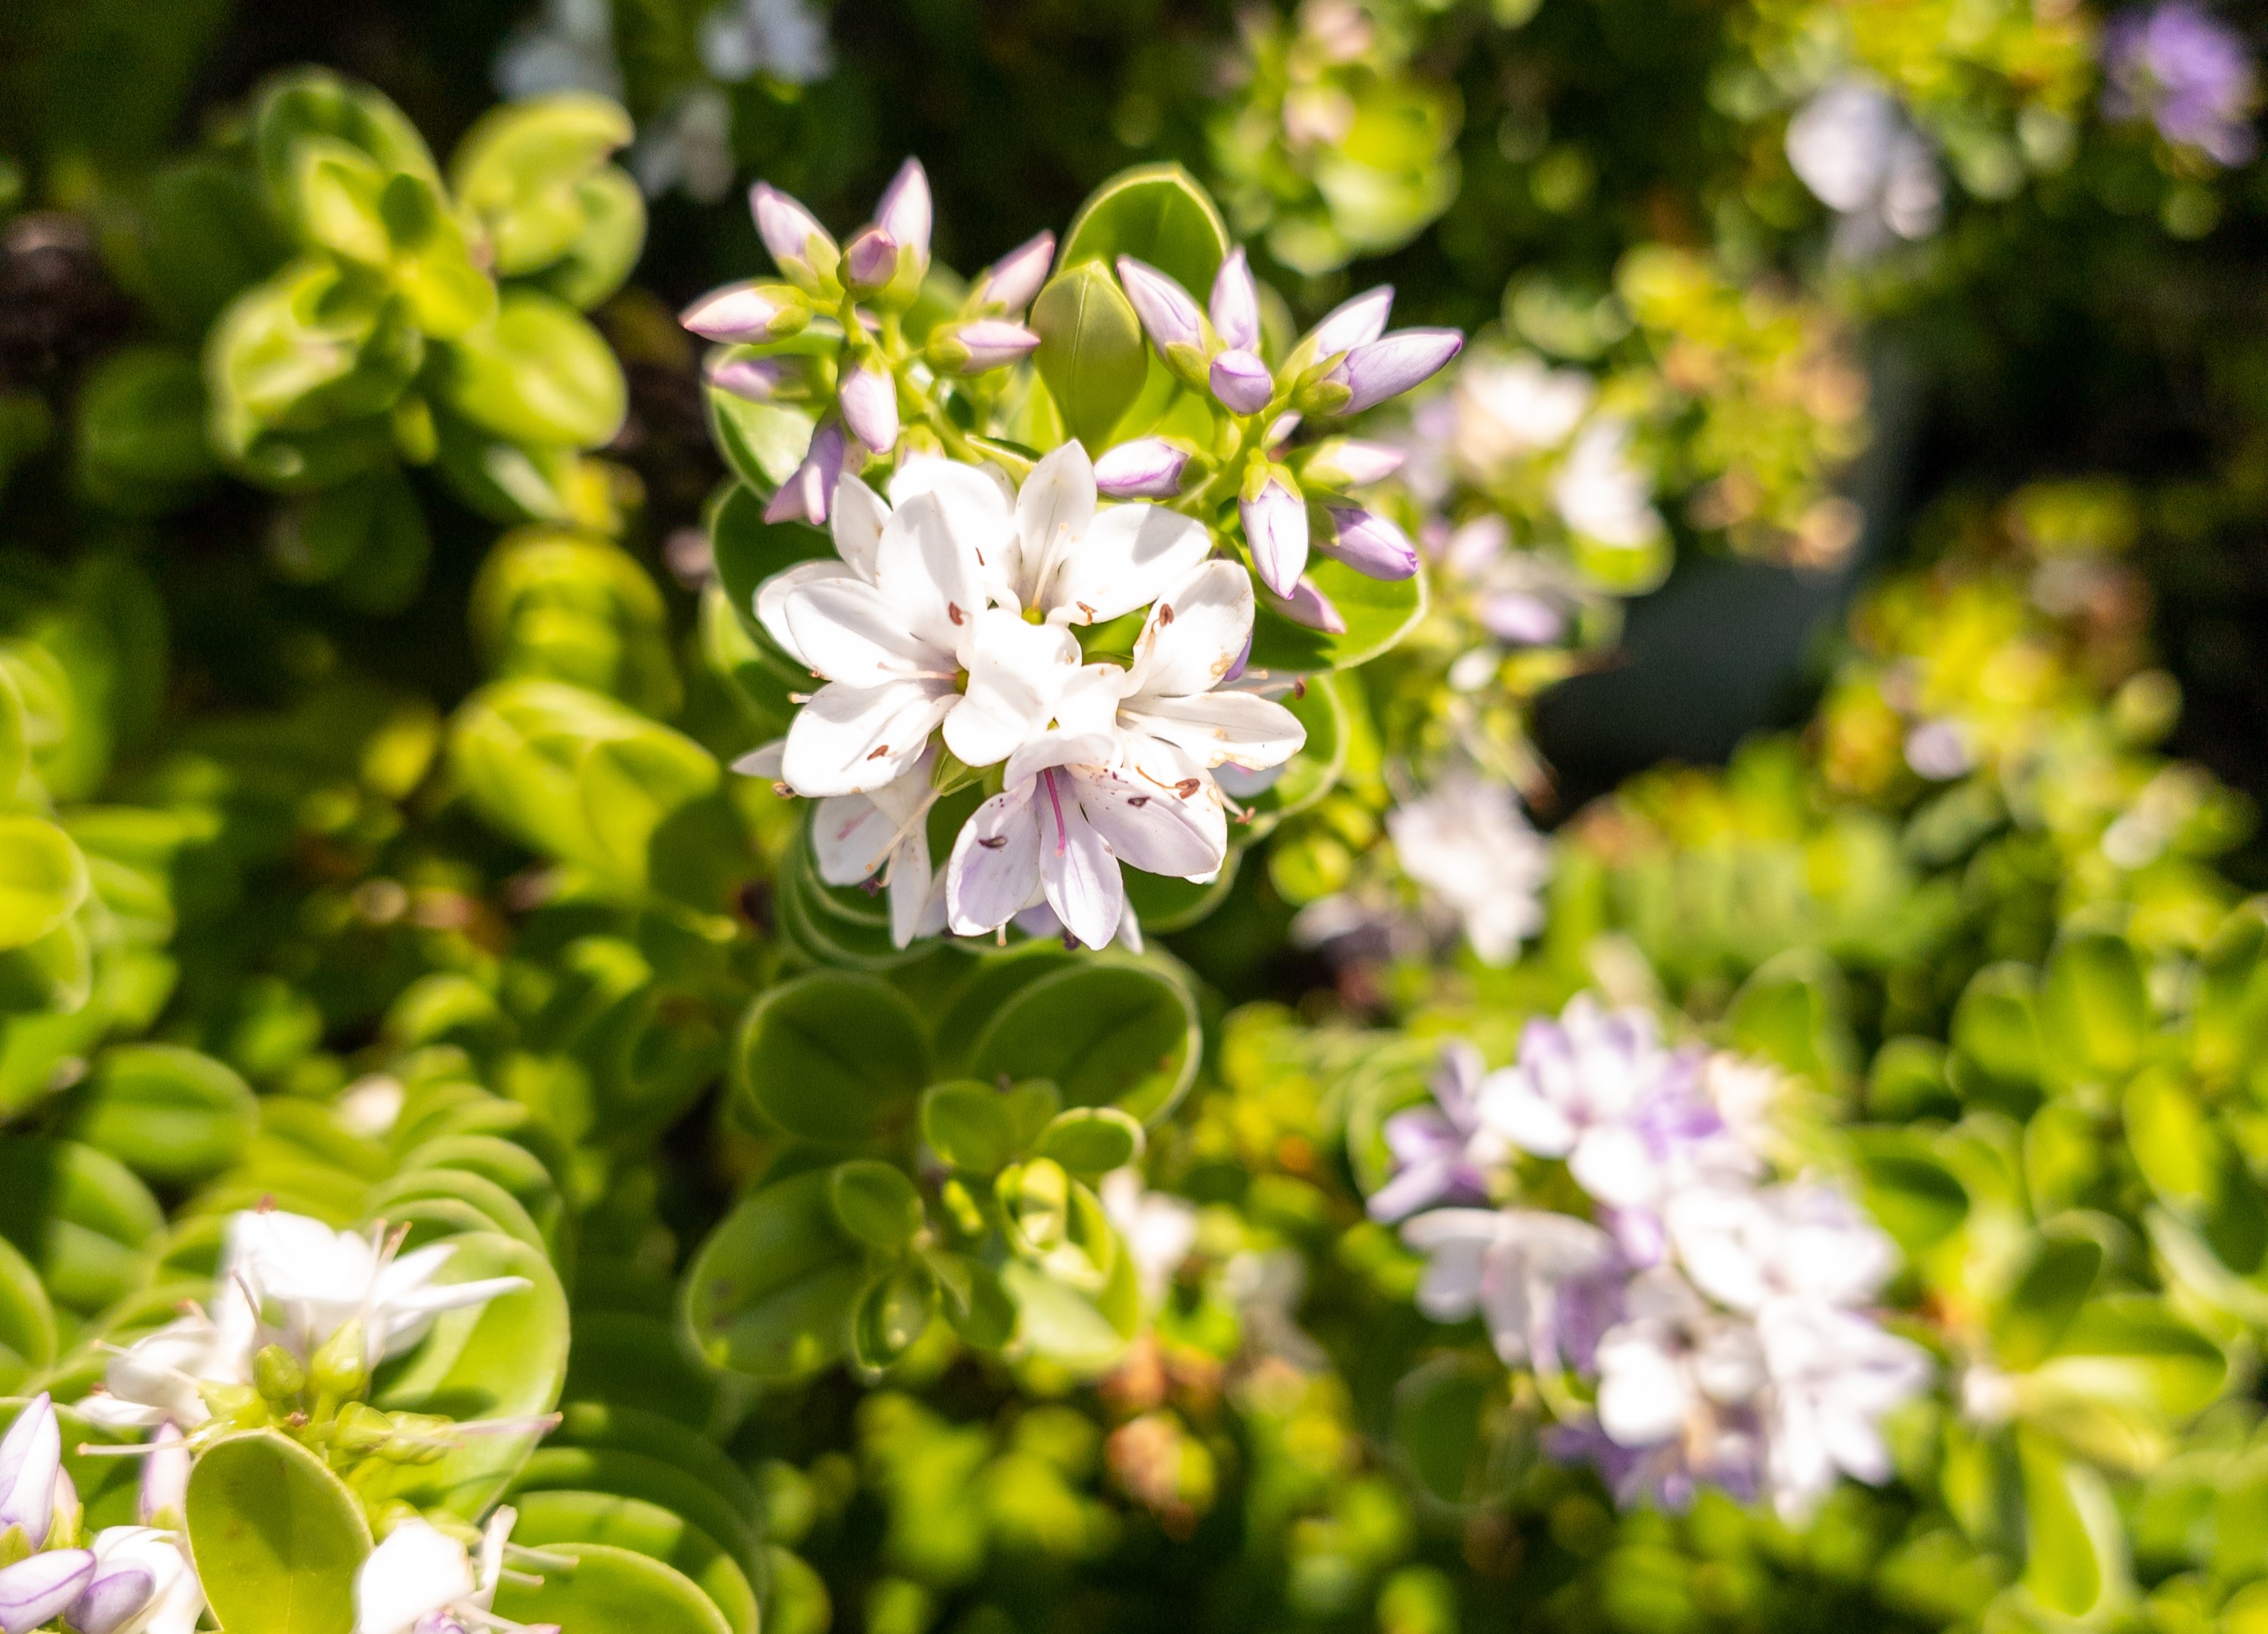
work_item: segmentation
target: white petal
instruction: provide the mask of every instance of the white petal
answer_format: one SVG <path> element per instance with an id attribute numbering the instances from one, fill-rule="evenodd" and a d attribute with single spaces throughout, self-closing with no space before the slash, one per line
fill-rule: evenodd
<path id="1" fill-rule="evenodd" d="M 1061 557 L 1042 593 L 1051 615 L 1073 623 L 1101 622 L 1146 605 L 1191 573 L 1211 550 L 1211 539 L 1204 526 L 1195 519 L 1151 504 L 1119 504 L 1100 512 L 1081 538 Z"/>
<path id="2" fill-rule="evenodd" d="M 1224 864 L 1226 850 L 1226 814 L 1211 789 L 1187 791 L 1157 785 L 1132 769 L 1115 770 L 1088 764 L 1070 769 L 1084 813 L 1123 862 L 1149 872 L 1182 878 L 1211 875 Z"/>
<path id="3" fill-rule="evenodd" d="M 1237 563 L 1211 560 L 1159 597 L 1136 644 L 1130 695 L 1182 696 L 1204 692 L 1215 687 L 1236 665 L 1250 637 L 1255 615 L 1255 598 L 1249 576 Z"/>
<path id="4" fill-rule="evenodd" d="M 815 807 L 811 835 L 814 858 L 821 879 L 829 885 L 842 887 L 858 885 L 873 876 L 887 859 L 887 850 L 898 823 L 865 794 L 824 798 Z"/>
<path id="5" fill-rule="evenodd" d="M 979 935 L 1004 924 L 1025 906 L 1039 880 L 1039 832 L 1032 806 L 1037 782 L 1012 783 L 1002 793 L 982 803 L 967 821 L 958 835 L 946 869 L 947 919 L 951 928 L 960 935 Z"/>
<path id="6" fill-rule="evenodd" d="M 1484 1124 L 1522 1150 L 1544 1157 L 1562 1157 L 1573 1149 L 1577 1130 L 1564 1111 L 1556 1104 L 1537 1093 L 1522 1074 L 1510 1071 L 1491 1074 L 1483 1082 L 1480 1096 L 1480 1116 Z"/>
<path id="7" fill-rule="evenodd" d="M 832 579 L 855 579 L 860 576 L 840 562 L 816 560 L 796 563 L 764 581 L 756 593 L 754 607 L 759 623 L 789 656 L 807 668 L 815 667 L 799 649 L 784 614 L 791 594 L 800 588 Z"/>
<path id="8" fill-rule="evenodd" d="M 959 700 L 948 681 L 903 681 L 863 689 L 834 684 L 823 688 L 799 712 L 790 728 L 783 757 L 782 777 L 797 793 L 811 798 L 868 791 L 896 780 L 917 761 L 926 747 L 930 732 Z"/>
<path id="9" fill-rule="evenodd" d="M 404 1634 L 423 1616 L 469 1597 L 477 1587 L 465 1546 L 419 1519 L 402 1521 L 363 1562 L 355 1582 L 356 1622 L 354 1634 Z"/>
<path id="10" fill-rule="evenodd" d="M 1067 560 L 1087 533 L 1095 517 L 1097 502 L 1094 467 L 1083 445 L 1074 438 L 1041 459 L 1025 481 L 1016 503 L 1016 526 L 1020 559 L 1014 578 L 1020 600 L 1029 606 L 1048 589 L 1040 580 L 1049 563 Z"/>
<path id="11" fill-rule="evenodd" d="M 873 579 L 880 535 L 891 512 L 877 494 L 856 475 L 846 472 L 838 481 L 833 501 L 831 528 L 838 556 L 856 577 L 871 583 Z"/>
<path id="12" fill-rule="evenodd" d="M 784 745 L 784 738 L 773 740 L 736 758 L 731 764 L 731 769 L 736 775 L 777 781 L 780 778 Z"/>
<path id="13" fill-rule="evenodd" d="M 1281 764 L 1304 747 L 1306 729 L 1286 707 L 1253 693 L 1219 692 L 1130 701 L 1120 716 L 1123 725 L 1174 744 L 1200 766 L 1208 769 L 1230 762 L 1253 769 Z"/>
<path id="14" fill-rule="evenodd" d="M 917 821 L 897 845 L 890 861 L 888 889 L 893 944 L 905 948 L 918 934 L 936 883 L 931 863 L 926 821 Z"/>
<path id="15" fill-rule="evenodd" d="M 1633 1130 L 1620 1124 L 1594 1125 L 1582 1132 L 1568 1159 L 1570 1173 L 1594 1197 L 1619 1208 L 1634 1208 L 1648 1203 L 1655 1199 L 1660 1181 L 1660 1169 L 1642 1137 Z"/>
<path id="16" fill-rule="evenodd" d="M 1611 1440 L 1623 1446 L 1648 1446 L 1666 1439 L 1682 1427 L 1691 1403 L 1691 1386 L 1681 1364 L 1668 1352 L 1668 1336 L 1652 1323 L 1638 1322 L 1621 1325 L 1602 1336 L 1596 1351 L 1601 1377 L 1596 1403 L 1601 1426 Z"/>
<path id="17" fill-rule="evenodd" d="M 1079 648 L 1068 629 L 1027 623 L 1012 613 L 990 608 L 977 616 L 976 635 L 968 656 L 968 676 L 965 694 L 945 722 L 945 741 L 951 751 L 970 767 L 990 765 L 1004 760 L 1047 728 L 1064 688 L 1079 672 Z"/>
<path id="18" fill-rule="evenodd" d="M 940 668 L 947 657 L 907 633 L 906 620 L 877 588 L 844 575 L 797 588 L 786 599 L 783 615 L 797 651 L 809 667 L 829 681 L 851 687 L 873 688 Z"/>
<path id="19" fill-rule="evenodd" d="M 1039 815 L 1039 864 L 1045 897 L 1070 932 L 1093 950 L 1106 947 L 1115 936 L 1124 902 L 1123 882 L 1116 857 L 1080 809 L 1071 777 L 1058 769 L 1041 772 L 1034 801 Z"/>
<path id="20" fill-rule="evenodd" d="M 1017 549 L 1012 493 L 995 467 L 975 467 L 941 458 L 922 458 L 907 462 L 891 481 L 893 504 L 902 507 L 925 494 L 935 498 L 948 531 L 968 550 L 987 588 L 999 593 L 1012 590 L 1015 577 Z"/>
<path id="21" fill-rule="evenodd" d="M 877 586 L 901 622 L 898 628 L 943 653 L 965 653 L 976 617 L 987 603 L 975 541 L 963 537 L 948 520 L 939 494 L 920 495 L 897 507 L 883 531 L 877 553 Z"/>

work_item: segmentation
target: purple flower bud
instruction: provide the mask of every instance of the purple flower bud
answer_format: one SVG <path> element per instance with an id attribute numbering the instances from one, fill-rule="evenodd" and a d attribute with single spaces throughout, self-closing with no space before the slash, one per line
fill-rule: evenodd
<path id="1" fill-rule="evenodd" d="M 959 360 L 947 364 L 960 373 L 971 376 L 1009 365 L 1029 355 L 1041 343 L 1039 335 L 1021 325 L 1004 318 L 976 319 L 950 328 L 932 343 L 933 351 L 957 357 Z"/>
<path id="2" fill-rule="evenodd" d="M 1255 568 L 1264 584 L 1278 596 L 1288 595 L 1305 569 L 1309 553 L 1309 531 L 1306 505 L 1300 497 L 1271 473 L 1256 496 L 1240 500 L 1241 517 Z"/>
<path id="3" fill-rule="evenodd" d="M 763 518 L 769 524 L 799 519 L 822 526 L 828 519 L 835 489 L 844 467 L 850 446 L 840 423 L 831 418 L 821 423 L 815 431 L 804 460 L 768 504 Z"/>
<path id="4" fill-rule="evenodd" d="M 1315 446 L 1300 473 L 1304 485 L 1342 489 L 1371 485 L 1393 475 L 1406 461 L 1405 451 L 1385 444 L 1351 438 L 1333 438 Z"/>
<path id="5" fill-rule="evenodd" d="M 1245 252 L 1240 246 L 1223 261 L 1214 281 L 1209 302 L 1210 316 L 1218 335 L 1226 346 L 1248 351 L 1258 347 L 1261 330 L 1257 289 L 1248 265 Z"/>
<path id="6" fill-rule="evenodd" d="M 1540 596 L 1521 592 L 1495 592 L 1482 597 L 1478 608 L 1479 622 L 1499 640 L 1513 645 L 1544 645 L 1560 641 L 1566 629 L 1566 617 L 1561 610 Z"/>
<path id="7" fill-rule="evenodd" d="M 153 1573 L 140 1566 L 122 1565 L 105 1572 L 101 1570 L 71 1603 L 65 1616 L 70 1625 L 80 1634 L 112 1634 L 145 1608 L 156 1591 Z"/>
<path id="8" fill-rule="evenodd" d="M 1384 330 L 1394 294 L 1391 285 L 1381 285 L 1353 298 L 1328 313 L 1306 337 L 1313 358 L 1318 362 L 1378 339 Z"/>
<path id="9" fill-rule="evenodd" d="M 1344 617 L 1329 598 L 1315 586 L 1311 579 L 1301 578 L 1286 598 L 1269 593 L 1267 602 L 1284 616 L 1299 624 L 1328 634 L 1344 633 L 1347 628 Z"/>
<path id="10" fill-rule="evenodd" d="M 1191 454 L 1189 448 L 1160 437 L 1149 437 L 1118 445 L 1095 459 L 1093 463 L 1094 481 L 1098 492 L 1114 498 L 1167 498 L 1178 496 Z"/>
<path id="11" fill-rule="evenodd" d="M 186 1491 L 193 1461 L 181 1432 L 170 1419 L 161 1424 L 153 1439 L 153 1450 L 146 1456 L 137 1494 L 137 1517 L 144 1526 L 158 1525 L 160 1517 L 171 1517 L 177 1524 L 186 1513 Z"/>
<path id="12" fill-rule="evenodd" d="M 807 291 L 814 290 L 833 275 L 838 254 L 836 243 L 809 211 L 792 197 L 761 181 L 751 188 L 750 208 L 759 234 L 782 274 Z"/>
<path id="13" fill-rule="evenodd" d="M 0 1634 L 26 1634 L 55 1618 L 73 1602 L 95 1575 L 96 1557 L 89 1549 L 70 1549 L 35 1554 L 0 1571 Z"/>
<path id="14" fill-rule="evenodd" d="M 932 191 L 925 172 L 917 158 L 906 159 L 879 201 L 874 223 L 899 245 L 912 250 L 917 282 L 926 270 L 930 256 L 933 216 Z"/>
<path id="15" fill-rule="evenodd" d="M 842 276 L 845 283 L 855 291 L 877 291 L 890 283 L 899 269 L 901 242 L 882 227 L 868 227 L 853 238 L 843 257 Z"/>
<path id="16" fill-rule="evenodd" d="M 21 1527 L 32 1549 L 37 1550 L 45 1544 L 52 1524 L 62 1453 L 60 1432 L 50 1396 L 44 1391 L 24 1408 L 0 1444 L 0 1533 L 12 1527 Z"/>
<path id="17" fill-rule="evenodd" d="M 770 401 L 800 370 L 796 361 L 780 357 L 725 357 L 709 363 L 704 372 L 707 383 L 715 389 L 746 401 L 759 402 Z"/>
<path id="18" fill-rule="evenodd" d="M 1272 449 L 1287 440 L 1303 421 L 1303 416 L 1295 410 L 1289 410 L 1278 416 L 1268 428 L 1263 438 L 1264 445 Z"/>
<path id="19" fill-rule="evenodd" d="M 1358 414 L 1418 386 L 1444 367 L 1462 349 L 1463 336 L 1456 330 L 1427 328 L 1400 331 L 1351 350 L 1322 377 L 1323 388 L 1342 387 L 1348 395 L 1335 407 L 1318 410 L 1344 416 Z"/>
<path id="20" fill-rule="evenodd" d="M 809 306 L 798 291 L 786 286 L 745 281 L 713 291 L 686 308 L 678 320 L 684 328 L 704 338 L 721 342 L 751 342 L 778 339 L 799 331 L 808 322 Z"/>
<path id="21" fill-rule="evenodd" d="M 1204 319 L 1193 299 L 1174 279 L 1158 269 L 1130 256 L 1121 255 L 1116 264 L 1126 293 L 1151 340 L 1162 352 L 1179 345 L 1203 350 L 1204 343 Z"/>
<path id="22" fill-rule="evenodd" d="M 1388 581 L 1404 580 L 1416 573 L 1418 563 L 1418 549 L 1405 533 L 1388 518 L 1360 507 L 1321 506 L 1328 524 L 1315 545 L 1326 555 L 1370 578 Z"/>
<path id="23" fill-rule="evenodd" d="M 1020 312 L 1029 305 L 1044 283 L 1052 265 L 1057 239 L 1051 232 L 1043 232 L 1007 254 L 978 278 L 976 298 L 979 305 L 996 305 L 1008 312 Z"/>
<path id="24" fill-rule="evenodd" d="M 838 399 L 844 424 L 870 451 L 884 454 L 895 445 L 900 429 L 895 383 L 888 371 L 871 358 L 843 376 L 838 386 Z"/>
<path id="25" fill-rule="evenodd" d="M 1237 415 L 1253 415 L 1265 408 L 1275 392 L 1273 375 L 1263 361 L 1249 351 L 1236 350 L 1224 351 L 1211 361 L 1209 380 L 1214 397 Z"/>

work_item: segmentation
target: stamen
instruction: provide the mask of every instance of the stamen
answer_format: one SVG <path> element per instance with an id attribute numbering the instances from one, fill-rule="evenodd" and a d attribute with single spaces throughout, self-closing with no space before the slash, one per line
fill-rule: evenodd
<path id="1" fill-rule="evenodd" d="M 1060 857 L 1067 853 L 1067 829 L 1064 823 L 1059 795 L 1053 775 L 1053 768 L 1042 769 L 1041 776 L 1045 783 L 1058 828 L 1058 836 L 1056 850 Z"/>

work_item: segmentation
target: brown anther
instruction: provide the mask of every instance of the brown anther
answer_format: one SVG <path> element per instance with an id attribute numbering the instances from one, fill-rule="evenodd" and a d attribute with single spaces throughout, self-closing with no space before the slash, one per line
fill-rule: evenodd
<path id="1" fill-rule="evenodd" d="M 884 744 L 880 746 L 865 758 L 870 761 L 880 759 L 887 756 L 890 752 L 889 745 Z"/>
<path id="2" fill-rule="evenodd" d="M 1185 799 L 1196 793 L 1203 786 L 1201 778 L 1189 777 L 1178 781 L 1173 786 L 1177 796 Z"/>
<path id="3" fill-rule="evenodd" d="M 1006 844 L 1006 835 L 994 835 L 992 836 L 980 836 L 977 842 L 981 847 L 990 850 L 999 849 Z"/>
<path id="4" fill-rule="evenodd" d="M 947 610 L 950 622 L 957 627 L 965 623 L 966 620 L 964 613 L 956 604 L 948 602 Z"/>
<path id="5" fill-rule="evenodd" d="M 1157 622 L 1160 628 L 1167 627 L 1174 621 L 1174 612 L 1171 605 L 1160 602 L 1158 607 L 1158 615 Z"/>

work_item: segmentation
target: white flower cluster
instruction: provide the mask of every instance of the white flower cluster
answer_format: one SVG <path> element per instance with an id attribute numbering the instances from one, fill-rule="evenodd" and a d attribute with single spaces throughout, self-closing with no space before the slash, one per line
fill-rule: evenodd
<path id="1" fill-rule="evenodd" d="M 1748 1499 L 1768 1493 L 1784 1515 L 1800 1516 L 1845 1473 L 1876 1483 L 1891 1473 L 1881 1417 L 1926 1386 L 1933 1370 L 1923 1350 L 1884 1330 L 1868 1308 L 1896 1265 L 1896 1248 L 1845 1190 L 1829 1180 L 1772 1178 L 1769 1127 L 1752 1063 L 1666 1048 L 1649 1012 L 1605 1010 L 1587 996 L 1524 1031 L 1516 1065 L 1485 1073 L 1470 1046 L 1451 1045 L 1434 1083 L 1434 1105 L 1398 1114 L 1385 1127 L 1397 1172 L 1369 1201 L 1374 1218 L 1400 1222 L 1405 1241 L 1431 1256 L 1417 1297 L 1426 1314 L 1447 1322 L 1480 1314 L 1502 1359 L 1557 1381 L 1569 1374 L 1594 1387 L 1589 1416 L 1562 1422 L 1552 1442 L 1559 1455 L 1592 1461 L 1624 1502 L 1643 1498 L 1680 1507 L 1705 1483 Z M 1590 1203 L 1589 1218 L 1527 1204 L 1517 1166 L 1559 1161 Z"/>
<path id="2" fill-rule="evenodd" d="M 833 490 L 830 520 L 837 557 L 794 566 L 761 586 L 755 610 L 770 637 L 823 683 L 798 712 L 785 738 L 737 763 L 818 801 L 813 845 L 821 878 L 843 886 L 880 876 L 889 887 L 893 934 L 899 946 L 947 928 L 962 936 L 990 933 L 1042 903 L 1079 941 L 1101 948 L 1119 934 L 1127 910 L 1120 865 L 1198 881 L 1215 878 L 1227 856 L 1227 801 L 1213 774 L 1226 764 L 1255 771 L 1283 764 L 1305 744 L 1298 718 L 1242 679 L 1256 607 L 1251 581 L 1241 564 L 1213 557 L 1211 535 L 1197 520 L 1148 503 L 1101 504 L 1087 453 L 1074 440 L 1039 460 L 1018 492 L 994 471 L 935 458 L 906 460 L 882 497 L 847 473 Z M 964 822 L 944 868 L 933 867 L 925 826 L 932 806 L 968 770 L 998 767 L 1000 789 Z M 1147 609 L 1130 664 L 1086 659 L 1074 630 Z"/>

